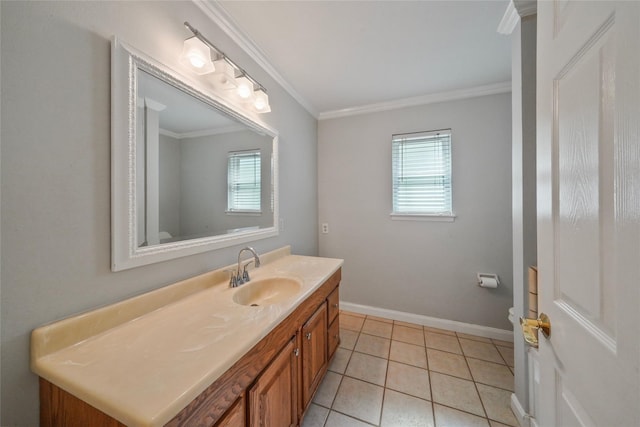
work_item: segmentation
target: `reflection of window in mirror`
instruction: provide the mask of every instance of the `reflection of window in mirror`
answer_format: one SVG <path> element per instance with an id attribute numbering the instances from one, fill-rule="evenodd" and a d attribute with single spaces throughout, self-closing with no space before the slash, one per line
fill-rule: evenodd
<path id="1" fill-rule="evenodd" d="M 229 152 L 228 157 L 227 179 L 228 185 L 228 198 L 227 213 L 261 213 L 261 154 L 259 149 L 252 149 L 252 150 Z"/>

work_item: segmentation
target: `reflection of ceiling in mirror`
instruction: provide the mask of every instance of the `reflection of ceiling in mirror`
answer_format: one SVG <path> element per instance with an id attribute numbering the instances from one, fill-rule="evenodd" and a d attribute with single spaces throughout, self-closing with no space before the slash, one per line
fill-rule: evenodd
<path id="1" fill-rule="evenodd" d="M 167 107 L 160 112 L 160 124 L 161 128 L 174 136 L 222 133 L 246 128 L 245 126 L 214 109 L 210 106 L 182 91 L 139 69 L 137 73 L 138 81 L 138 94 L 137 98 L 140 102 L 146 97 Z"/>

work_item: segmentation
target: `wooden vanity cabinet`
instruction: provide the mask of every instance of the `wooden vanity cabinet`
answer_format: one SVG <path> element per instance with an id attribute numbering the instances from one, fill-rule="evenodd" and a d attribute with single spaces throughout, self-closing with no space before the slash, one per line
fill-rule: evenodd
<path id="1" fill-rule="evenodd" d="M 248 426 L 253 427 L 275 426 L 282 427 L 296 427 L 298 423 L 298 400 L 297 396 L 298 386 L 298 367 L 299 351 L 297 347 L 297 340 L 295 336 L 281 351 L 255 382 L 248 392 L 249 422 Z"/>
<path id="2" fill-rule="evenodd" d="M 306 408 L 326 371 L 328 358 L 327 357 L 327 305 L 325 301 L 320 306 L 304 325 L 302 328 L 302 390 L 302 410 Z"/>
<path id="3" fill-rule="evenodd" d="M 328 312 L 328 333 L 327 337 L 328 343 L 328 359 L 331 359 L 339 345 L 340 341 L 339 320 L 339 285 L 331 293 L 327 298 Z"/>
<path id="4" fill-rule="evenodd" d="M 215 427 L 246 427 L 246 412 L 245 397 L 243 393 L 236 401 L 227 411 L 219 421 L 215 425 Z"/>
<path id="5" fill-rule="evenodd" d="M 337 290 L 342 275 L 339 268 L 287 317 L 223 374 L 165 425 L 173 427 L 234 427 L 255 426 L 276 427 L 299 426 L 310 401 L 325 373 L 330 359 L 339 341 L 338 321 Z M 94 426 L 125 427 L 122 423 L 42 378 L 40 384 L 41 427 L 76 427 Z M 332 339 L 330 330 L 337 334 Z"/>

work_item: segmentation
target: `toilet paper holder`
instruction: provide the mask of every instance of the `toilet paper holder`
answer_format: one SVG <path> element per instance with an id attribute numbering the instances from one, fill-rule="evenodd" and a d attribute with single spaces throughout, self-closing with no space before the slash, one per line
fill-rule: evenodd
<path id="1" fill-rule="evenodd" d="M 484 287 L 482 283 L 491 282 L 495 279 L 495 287 L 496 287 L 500 284 L 499 278 L 497 274 L 481 273 L 477 273 L 477 282 L 479 286 Z M 494 287 L 494 286 L 485 286 L 488 287 Z"/>

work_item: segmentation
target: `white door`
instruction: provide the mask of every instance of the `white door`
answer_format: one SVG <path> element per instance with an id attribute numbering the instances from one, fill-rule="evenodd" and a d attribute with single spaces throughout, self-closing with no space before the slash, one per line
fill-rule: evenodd
<path id="1" fill-rule="evenodd" d="M 560 426 L 640 426 L 640 130 L 640 2 L 572 1 L 538 1 L 537 144 L 539 311 L 549 315 L 552 335 L 547 340 L 540 335 L 540 408 L 536 409 L 537 424 L 543 427 Z"/>

